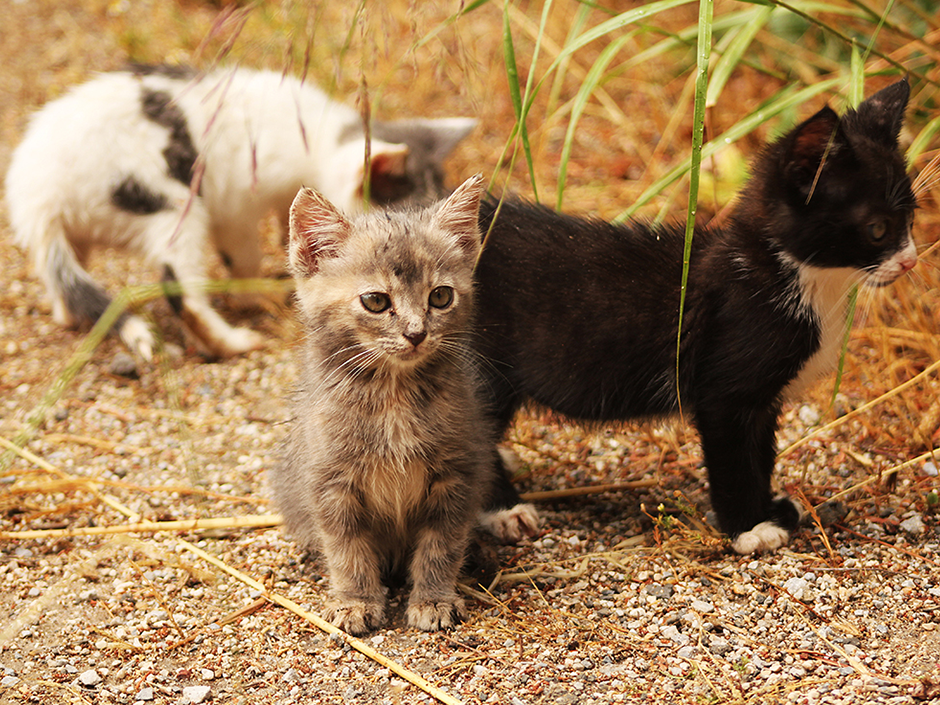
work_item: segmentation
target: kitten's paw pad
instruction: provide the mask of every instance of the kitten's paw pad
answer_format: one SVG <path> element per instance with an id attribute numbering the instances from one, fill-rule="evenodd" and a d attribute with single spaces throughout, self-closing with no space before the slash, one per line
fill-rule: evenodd
<path id="1" fill-rule="evenodd" d="M 152 360 L 155 341 L 152 331 L 146 322 L 138 316 L 129 316 L 124 321 L 119 330 L 119 336 L 128 348 L 142 357 L 148 362 Z"/>
<path id="2" fill-rule="evenodd" d="M 334 600 L 327 603 L 324 609 L 324 615 L 325 619 L 340 629 L 352 635 L 362 635 L 379 627 L 384 621 L 384 604 L 362 601 L 344 601 Z"/>
<path id="3" fill-rule="evenodd" d="M 524 536 L 534 537 L 538 532 L 540 521 L 538 513 L 533 504 L 517 504 L 511 508 L 492 512 L 480 512 L 478 524 L 504 543 L 516 543 Z"/>
<path id="4" fill-rule="evenodd" d="M 452 601 L 434 601 L 409 603 L 406 615 L 409 626 L 426 631 L 434 631 L 452 628 L 465 619 L 467 614 L 464 601 L 460 598 L 455 596 Z"/>
<path id="5" fill-rule="evenodd" d="M 789 539 L 789 532 L 773 522 L 767 521 L 758 524 L 750 530 L 739 535 L 732 543 L 733 550 L 739 554 L 746 555 L 758 552 L 770 552 L 785 545 Z"/>

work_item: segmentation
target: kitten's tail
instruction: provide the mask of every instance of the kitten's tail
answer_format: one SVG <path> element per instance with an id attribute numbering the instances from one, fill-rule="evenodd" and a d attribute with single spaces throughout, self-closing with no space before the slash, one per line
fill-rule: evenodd
<path id="1" fill-rule="evenodd" d="M 45 284 L 51 301 L 54 321 L 69 327 L 94 324 L 104 313 L 111 303 L 111 299 L 105 291 L 82 266 L 61 225 L 49 223 L 40 237 L 33 239 L 33 258 L 35 269 Z M 126 345 L 149 360 L 153 351 L 153 337 L 149 327 L 142 319 L 123 310 L 116 320 L 113 327 Z"/>

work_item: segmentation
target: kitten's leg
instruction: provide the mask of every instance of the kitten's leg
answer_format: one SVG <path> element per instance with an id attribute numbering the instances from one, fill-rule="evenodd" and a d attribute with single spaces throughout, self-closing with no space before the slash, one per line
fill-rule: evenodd
<path id="1" fill-rule="evenodd" d="M 473 493 L 462 478 L 452 477 L 434 482 L 429 489 L 425 517 L 417 531 L 415 549 L 408 570 L 413 583 L 406 614 L 409 625 L 427 631 L 450 628 L 466 617 L 465 603 L 456 593 L 457 577 L 462 566 L 476 511 L 469 500 Z"/>
<path id="2" fill-rule="evenodd" d="M 540 520 L 537 511 L 532 504 L 523 503 L 512 481 L 512 477 L 518 469 L 519 459 L 515 454 L 501 447 L 496 447 L 492 459 L 491 478 L 483 509 L 478 516 L 478 525 L 504 543 L 516 543 L 524 536 L 537 536 Z M 488 398 L 487 407 L 499 437 L 503 437 L 522 401 L 518 393 L 513 391 L 516 386 L 510 378 L 508 369 L 502 370 L 493 365 L 484 365 L 482 371 L 485 376 L 483 389 Z M 483 350 L 482 359 L 500 359 L 500 355 Z"/>
<path id="3" fill-rule="evenodd" d="M 353 635 L 361 635 L 381 625 L 384 621 L 386 590 L 381 581 L 380 559 L 372 538 L 363 530 L 348 529 L 332 533 L 327 529 L 323 538 L 323 552 L 327 562 L 330 581 L 330 598 L 325 607 L 325 618 L 339 628 Z"/>
<path id="4" fill-rule="evenodd" d="M 511 475 L 518 464 L 518 457 L 503 448 L 497 448 L 498 454 L 495 459 L 495 477 L 486 506 L 478 515 L 478 525 L 504 543 L 516 543 L 524 536 L 534 537 L 538 532 L 540 520 L 536 509 L 532 504 L 523 503 L 511 480 Z"/>
<path id="5" fill-rule="evenodd" d="M 263 256 L 260 234 L 257 221 L 250 215 L 239 222 L 224 222 L 213 225 L 212 234 L 213 242 L 232 278 L 237 279 L 252 279 L 261 277 Z M 255 309 L 262 308 L 266 295 L 254 292 L 240 292 L 230 297 L 240 309 Z"/>
<path id="6" fill-rule="evenodd" d="M 91 277 L 82 265 L 88 252 L 68 241 L 64 232 L 52 233 L 45 244 L 35 252 L 36 267 L 43 279 L 52 305 L 53 319 L 63 326 L 72 327 L 82 324 L 94 325 L 111 303 L 110 297 Z M 152 359 L 154 344 L 153 334 L 146 322 L 139 317 L 123 311 L 114 322 L 114 329 L 129 348 L 148 360 Z"/>
<path id="7" fill-rule="evenodd" d="M 737 400 L 726 400 L 710 408 L 697 410 L 696 421 L 701 437 L 709 477 L 712 505 L 717 515 L 721 529 L 733 539 L 732 548 L 740 554 L 774 550 L 784 545 L 799 522 L 799 512 L 788 498 L 774 499 L 771 492 L 771 477 L 775 460 L 775 438 L 778 410 L 774 404 L 753 408 L 744 407 Z"/>
<path id="8" fill-rule="evenodd" d="M 207 354 L 216 357 L 228 357 L 261 347 L 264 343 L 264 336 L 247 328 L 230 326 L 212 307 L 207 295 L 200 285 L 206 281 L 204 248 L 207 234 L 208 217 L 200 200 L 196 199 L 187 204 L 189 209 L 163 211 L 149 217 L 147 242 L 151 243 L 150 257 L 162 265 L 165 279 L 179 281 L 184 293 L 176 300 L 170 299 L 184 324 Z"/>

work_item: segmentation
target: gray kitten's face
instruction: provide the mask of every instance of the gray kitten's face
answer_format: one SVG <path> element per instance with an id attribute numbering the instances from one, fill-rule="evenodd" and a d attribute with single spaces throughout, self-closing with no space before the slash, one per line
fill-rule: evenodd
<path id="1" fill-rule="evenodd" d="M 349 242 L 351 272 L 364 265 L 358 276 L 335 278 L 333 294 L 345 304 L 335 308 L 334 326 L 345 328 L 360 350 L 362 362 L 373 361 L 375 366 L 398 365 L 408 367 L 416 365 L 439 350 L 446 349 L 448 340 L 465 332 L 469 324 L 471 271 L 465 257 L 456 257 L 450 241 L 432 242 L 416 233 L 402 234 L 403 238 L 390 236 L 384 244 L 374 236 L 371 243 Z M 375 261 L 368 263 L 354 261 L 363 259 L 360 253 L 369 251 L 370 244 Z M 342 265 L 343 257 L 335 262 Z"/>
<path id="2" fill-rule="evenodd" d="M 461 350 L 460 338 L 468 334 L 471 322 L 473 271 L 480 244 L 477 214 L 482 188 L 481 177 L 470 178 L 448 199 L 425 209 L 390 213 L 370 213 L 349 221 L 315 192 L 300 191 L 291 211 L 290 263 L 297 282 L 297 296 L 308 330 L 308 339 L 319 350 L 323 360 L 336 369 L 359 370 L 412 369 L 438 353 Z"/>

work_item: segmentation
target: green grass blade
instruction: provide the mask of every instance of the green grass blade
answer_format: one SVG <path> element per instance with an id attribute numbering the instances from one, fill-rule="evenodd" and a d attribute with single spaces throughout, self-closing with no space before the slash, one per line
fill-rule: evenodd
<path id="1" fill-rule="evenodd" d="M 664 11 L 687 4 L 694 0 L 661 0 L 621 13 L 581 34 L 564 46 L 533 90 L 529 95 L 524 111 L 527 114 L 535 97 L 538 93 L 542 83 L 564 62 L 573 54 L 581 48 L 594 41 L 616 30 L 630 25 Z"/>
<path id="2" fill-rule="evenodd" d="M 556 106 L 559 102 L 559 97 L 563 89 L 568 66 L 571 56 L 560 63 L 556 71 L 555 76 L 549 96 L 546 114 L 551 114 Z M 591 12 L 591 5 L 584 3 L 579 8 L 575 18 L 568 32 L 565 42 L 567 44 L 580 34 Z"/>
<path id="3" fill-rule="evenodd" d="M 608 66 L 624 45 L 633 37 L 633 32 L 620 37 L 607 46 L 592 66 L 582 83 L 572 105 L 570 118 L 563 145 L 559 167 L 556 203 L 556 209 L 561 211 L 567 173 L 567 166 L 577 125 L 589 98 L 605 74 Z"/>
<path id="4" fill-rule="evenodd" d="M 773 7 L 763 7 L 758 9 L 753 18 L 729 31 L 734 33 L 733 38 L 714 65 L 706 96 L 706 108 L 716 105 L 727 81 L 733 71 L 742 60 L 745 53 L 752 43 L 756 35 L 765 25 L 774 11 Z"/>
<path id="5" fill-rule="evenodd" d="M 928 148 L 933 142 L 940 129 L 940 116 L 937 116 L 925 125 L 911 143 L 906 156 L 909 164 L 913 164 Z"/>
<path id="6" fill-rule="evenodd" d="M 677 395 L 681 411 L 681 398 L 679 398 L 679 370 L 682 334 L 682 326 L 697 205 L 700 170 L 703 149 L 705 112 L 708 83 L 708 71 L 711 52 L 712 30 L 712 22 L 714 10 L 713 0 L 700 0 L 698 29 L 699 30 L 696 60 L 696 71 L 695 94 L 693 114 L 693 134 L 690 179 L 679 306 L 678 329 L 676 344 L 676 377 Z"/>
<path id="7" fill-rule="evenodd" d="M 844 82 L 844 78 L 832 78 L 796 91 L 792 85 L 785 88 L 769 101 L 731 127 L 726 132 L 705 144 L 702 151 L 702 159 L 712 156 L 719 149 L 738 140 L 780 113 L 805 102 L 818 94 L 831 89 Z M 621 222 L 629 218 L 669 186 L 677 181 L 691 169 L 691 159 L 686 159 L 647 188 L 634 203 L 615 218 L 613 222 Z"/>
<path id="8" fill-rule="evenodd" d="M 503 51 L 510 94 L 516 118 L 516 129 L 513 136 L 518 135 L 522 143 L 523 149 L 528 165 L 534 198 L 538 201 L 538 196 L 533 163 L 526 125 L 526 120 L 528 109 L 523 110 L 523 96 L 520 87 L 518 69 L 516 61 L 508 9 L 508 0 L 505 2 L 503 16 Z M 526 91 L 527 97 L 535 64 L 533 59 Z"/>

